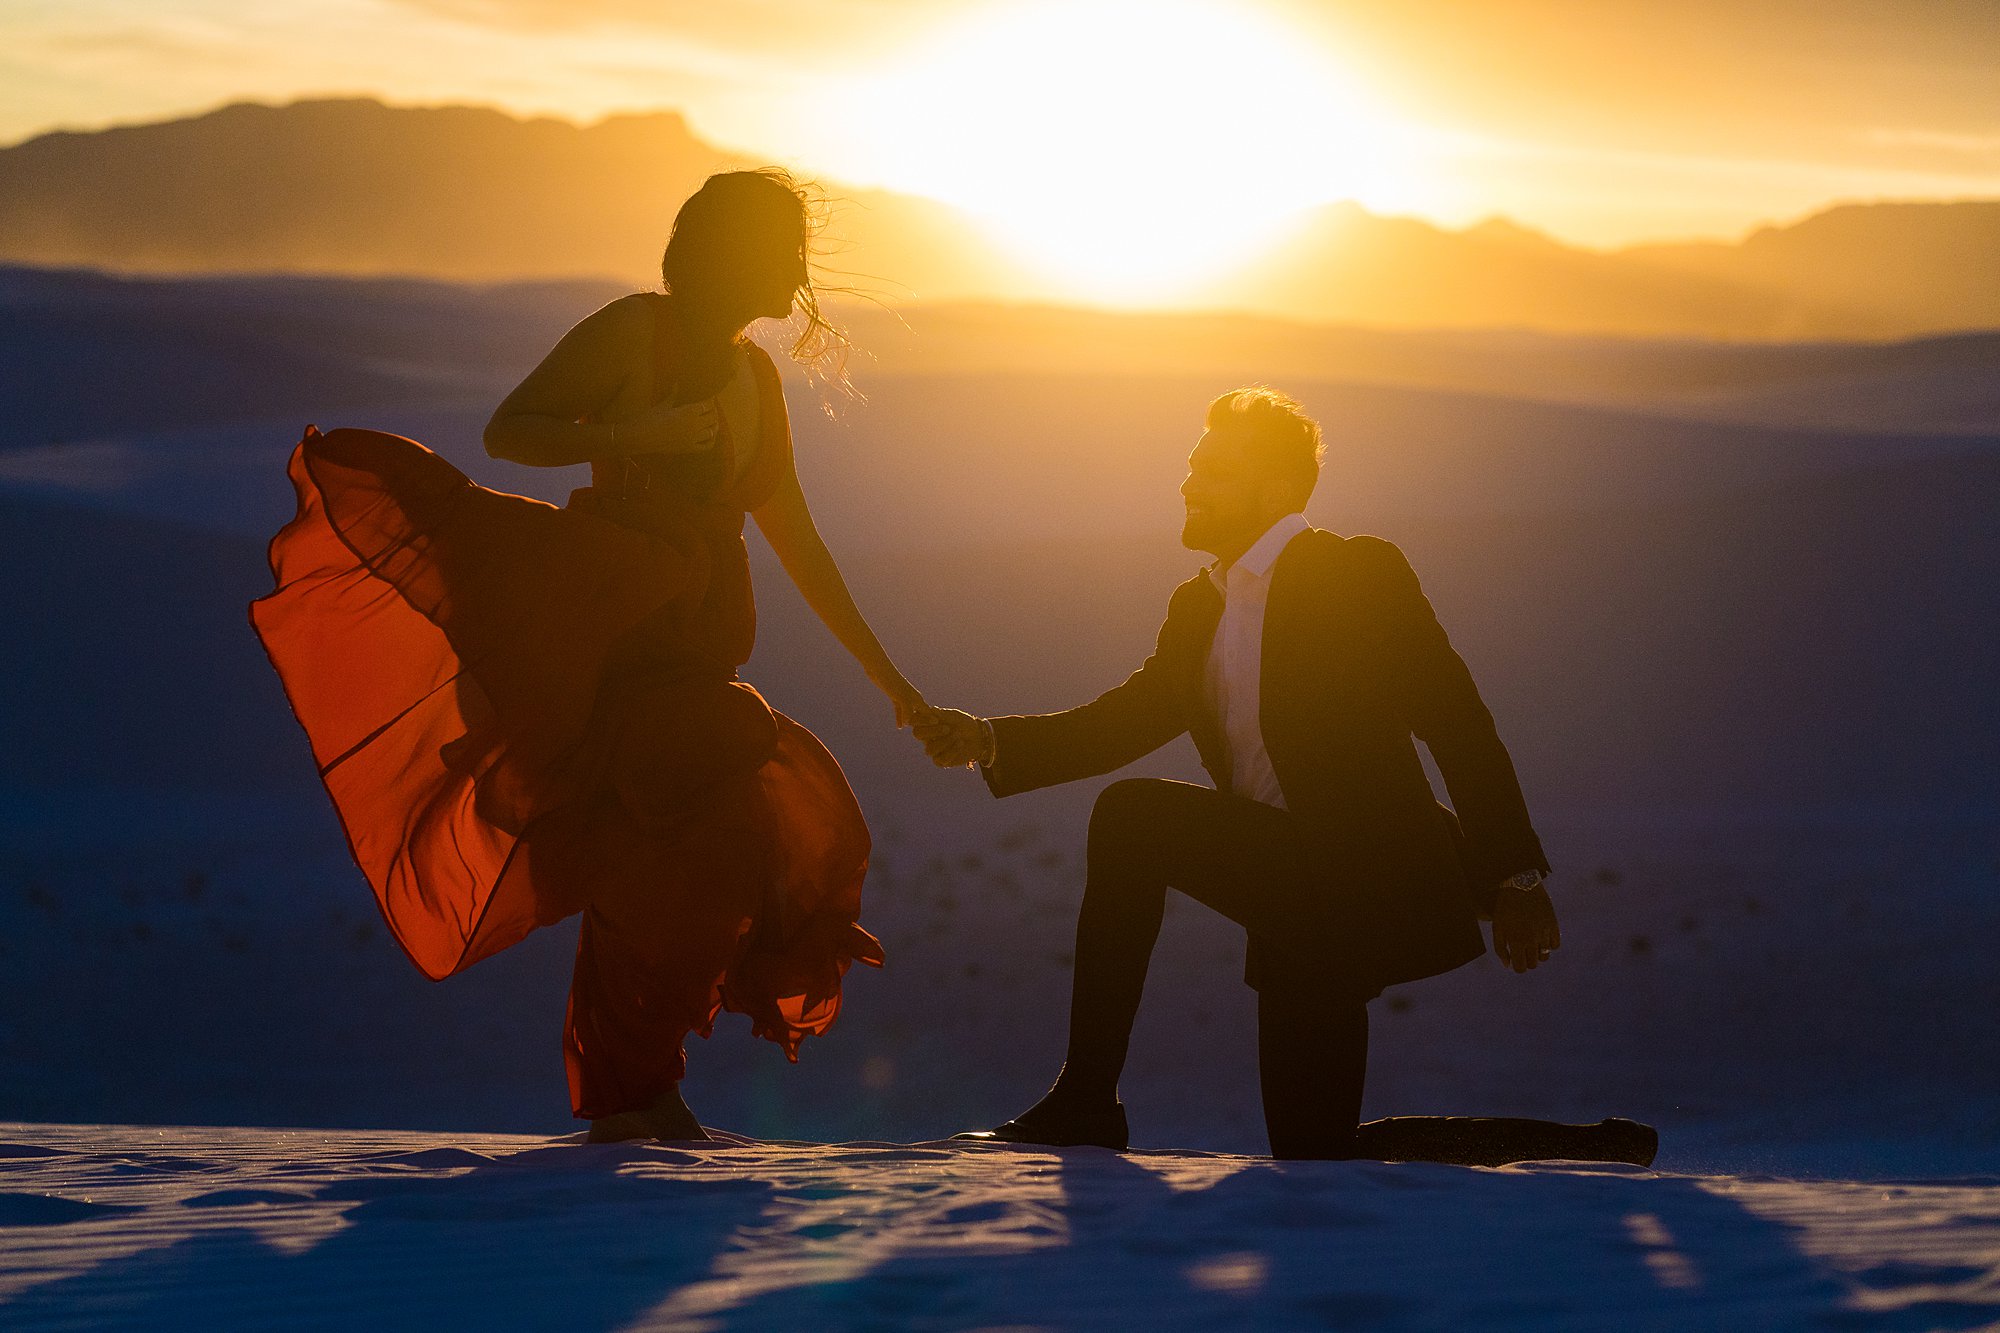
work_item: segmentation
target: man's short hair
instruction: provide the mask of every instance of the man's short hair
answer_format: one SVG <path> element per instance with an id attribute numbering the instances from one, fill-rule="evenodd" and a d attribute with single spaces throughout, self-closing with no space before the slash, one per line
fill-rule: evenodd
<path id="1" fill-rule="evenodd" d="M 1232 390 L 1214 399 L 1207 409 L 1205 427 L 1245 441 L 1262 461 L 1295 485 L 1301 507 L 1310 496 L 1316 484 L 1325 449 L 1320 426 L 1296 400 L 1272 388 L 1259 385 Z"/>

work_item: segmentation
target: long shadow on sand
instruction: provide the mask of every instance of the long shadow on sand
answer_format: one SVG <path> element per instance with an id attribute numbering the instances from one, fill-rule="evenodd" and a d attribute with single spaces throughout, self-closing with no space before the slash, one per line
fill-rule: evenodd
<path id="1" fill-rule="evenodd" d="M 1176 1188 L 1172 1162 L 1085 1151 L 1064 1154 L 1040 1197 L 983 1205 L 974 1220 L 1006 1229 L 1008 1206 L 1039 1216 L 1015 1219 L 1012 1232 L 1029 1240 L 1005 1253 L 966 1244 L 919 1246 L 844 1280 L 780 1286 L 717 1315 L 717 1327 L 732 1329 L 840 1327 L 956 1328 L 996 1322 L 1023 1327 L 1463 1328 L 1970 1327 L 1991 1316 L 1990 1308 L 1871 1314 L 1842 1307 L 1850 1290 L 1800 1252 L 1790 1228 L 1769 1222 L 1683 1178 L 1589 1171 L 1476 1171 L 1453 1167 L 1372 1163 L 1252 1163 L 1208 1187 Z"/>
<path id="2" fill-rule="evenodd" d="M 387 1155 L 354 1165 L 355 1178 L 281 1189 L 222 1189 L 177 1205 L 187 1210 L 226 1209 L 241 1215 L 164 1245 L 103 1263 L 75 1276 L 30 1288 L 0 1308 L 0 1327 L 293 1328 L 518 1327 L 608 1329 L 628 1324 L 678 1288 L 704 1276 L 736 1230 L 764 1214 L 773 1191 L 759 1180 L 622 1173 L 624 1163 L 671 1164 L 680 1156 L 662 1150 L 552 1146 L 493 1159 L 453 1148 Z M 318 1224 L 288 1223 L 281 1211 L 289 1205 L 318 1219 Z M 463 1164 L 474 1169 L 445 1179 L 425 1173 Z"/>
<path id="3" fill-rule="evenodd" d="M 1488 1171 L 1424 1164 L 1292 1163 L 1168 1154 L 1057 1153 L 929 1145 L 745 1144 L 704 1149 L 547 1146 L 496 1158 L 453 1147 L 228 1165 L 213 1157 L 117 1153 L 93 1165 L 119 1204 L 0 1195 L 0 1227 L 86 1269 L 0 1300 L 0 1328 L 361 1328 L 474 1327 L 778 1329 L 1136 1328 L 1953 1329 L 1990 1326 L 1992 1305 L 1958 1300 L 1935 1285 L 1981 1274 L 1885 1259 L 1878 1272 L 1841 1273 L 1809 1256 L 1800 1234 L 1691 1179 L 1626 1171 L 1552 1168 Z M 1935 1288 L 1907 1304 L 1869 1306 L 1863 1288 Z M 215 1172 L 209 1191 L 173 1201 L 202 1172 Z"/>

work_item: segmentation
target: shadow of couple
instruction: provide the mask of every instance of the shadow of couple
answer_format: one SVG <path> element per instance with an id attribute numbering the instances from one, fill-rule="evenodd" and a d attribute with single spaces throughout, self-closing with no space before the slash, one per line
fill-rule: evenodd
<path id="1" fill-rule="evenodd" d="M 128 1214 L 127 1230 L 150 1218 L 158 1243 L 20 1292 L 0 1306 L 8 1326 L 405 1326 L 486 1322 L 583 1328 L 698 1324 L 704 1327 L 1242 1322 L 1275 1326 L 1451 1324 L 1480 1319 L 1605 1317 L 1613 1309 L 1688 1318 L 1739 1292 L 1779 1320 L 1833 1308 L 1844 1288 L 1805 1257 L 1789 1232 L 1692 1180 L 1622 1168 L 1477 1171 L 1455 1167 L 930 1145 L 792 1146 L 748 1144 L 695 1151 L 662 1146 L 538 1147 L 498 1157 L 445 1148 L 354 1160 L 330 1181 L 278 1174 Z"/>

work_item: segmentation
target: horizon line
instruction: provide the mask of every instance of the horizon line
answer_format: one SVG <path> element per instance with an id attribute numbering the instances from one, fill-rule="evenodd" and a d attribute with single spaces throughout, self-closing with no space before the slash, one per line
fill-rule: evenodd
<path id="1" fill-rule="evenodd" d="M 403 101 L 375 91 L 329 91 L 276 100 L 250 96 L 236 96 L 187 111 L 93 125 L 53 124 L 0 145 L 1 154 L 43 139 L 61 136 L 83 137 L 202 120 L 240 107 L 280 111 L 302 106 L 367 103 L 391 112 L 466 111 L 493 113 L 522 125 L 547 120 L 585 133 L 615 121 L 663 118 L 678 120 L 692 139 L 720 155 L 776 165 L 799 166 L 798 159 L 759 153 L 706 138 L 685 110 L 664 105 L 613 110 L 586 120 L 558 111 L 527 110 L 499 103 L 463 100 Z M 1748 224 L 1736 235 L 1675 233 L 1602 245 L 1564 237 L 1557 231 L 1496 210 L 1460 225 L 1418 212 L 1377 212 L 1351 197 L 1336 197 L 1299 210 L 1298 220 L 1333 209 L 1348 209 L 1378 220 L 1417 222 L 1448 235 L 1466 235 L 1499 224 L 1572 251 L 1609 256 L 1662 247 L 1713 245 L 1739 247 L 1762 232 L 1786 230 L 1842 208 L 1908 205 L 2000 204 L 2000 192 L 1990 195 L 1837 197 L 1787 218 L 1763 218 Z M 827 177 L 832 184 L 852 191 L 885 194 L 921 200 L 962 214 L 964 208 L 924 192 L 877 183 L 837 181 Z"/>

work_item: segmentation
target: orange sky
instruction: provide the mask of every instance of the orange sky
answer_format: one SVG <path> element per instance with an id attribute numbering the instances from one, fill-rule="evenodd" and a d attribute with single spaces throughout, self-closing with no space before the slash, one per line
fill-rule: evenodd
<path id="1" fill-rule="evenodd" d="M 1585 245 L 1697 235 L 1731 236 L 1844 199 L 2000 196 L 2000 4 L 1987 0 L 1886 4 L 1847 0 L 1354 0 L 1073 0 L 998 4 L 909 0 L 695 3 L 684 0 L 204 0 L 0 0 L 0 137 L 177 115 L 237 99 L 368 92 L 399 102 L 472 101 L 588 119 L 615 109 L 679 108 L 709 140 L 862 184 L 883 183 L 985 208 L 1032 247 L 1059 194 L 1114 151 L 1130 179 L 1089 188 L 1181 200 L 1217 247 L 1246 244 L 1289 208 L 1338 196 L 1456 224 L 1499 212 Z"/>

